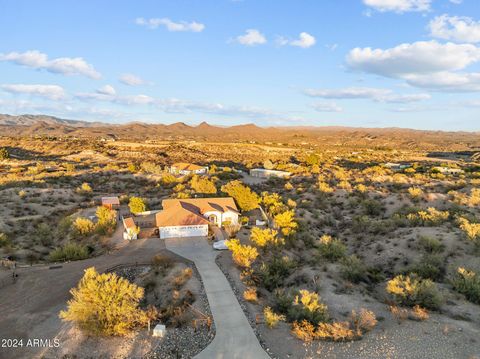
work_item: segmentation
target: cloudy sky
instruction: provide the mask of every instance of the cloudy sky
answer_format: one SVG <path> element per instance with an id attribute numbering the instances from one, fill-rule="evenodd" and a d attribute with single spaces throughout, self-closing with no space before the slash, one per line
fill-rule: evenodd
<path id="1" fill-rule="evenodd" d="M 19 114 L 49 114 L 64 118 L 121 123 L 136 121 L 159 123 L 185 122 L 196 125 L 202 121 L 222 125 L 253 123 L 263 126 L 334 125 L 370 127 L 400 127 L 447 130 L 480 130 L 480 8 L 478 0 L 211 0 L 104 0 L 100 1 L 0 0 L 0 113 Z"/>

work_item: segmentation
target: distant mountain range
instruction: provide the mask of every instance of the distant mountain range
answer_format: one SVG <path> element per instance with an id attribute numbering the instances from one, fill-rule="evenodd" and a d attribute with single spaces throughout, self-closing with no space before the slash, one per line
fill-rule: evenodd
<path id="1" fill-rule="evenodd" d="M 340 146 L 364 146 L 371 147 L 380 146 L 410 148 L 419 147 L 431 149 L 437 149 L 447 148 L 451 150 L 462 150 L 480 147 L 480 132 L 465 132 L 426 131 L 397 128 L 358 128 L 335 126 L 316 127 L 312 126 L 268 127 L 260 127 L 254 124 L 249 124 L 226 127 L 214 126 L 204 122 L 196 126 L 191 126 L 181 122 L 170 124 L 148 124 L 140 122 L 134 122 L 120 125 L 104 123 L 62 119 L 46 115 L 24 115 L 14 116 L 0 113 L 0 135 L 13 136 L 32 136 L 43 135 L 59 137 L 94 138 L 105 138 L 127 140 L 191 140 L 221 142 L 261 142 L 300 144 L 314 143 L 318 145 L 325 144 Z"/>

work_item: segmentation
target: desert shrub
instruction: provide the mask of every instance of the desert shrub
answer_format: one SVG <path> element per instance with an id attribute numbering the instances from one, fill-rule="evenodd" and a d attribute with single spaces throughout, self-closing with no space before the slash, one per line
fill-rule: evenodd
<path id="1" fill-rule="evenodd" d="M 434 238 L 427 236 L 419 236 L 418 240 L 418 244 L 419 248 L 427 252 L 428 253 L 439 253 L 443 251 L 445 247 L 444 246 L 440 241 Z"/>
<path id="2" fill-rule="evenodd" d="M 407 218 L 412 225 L 416 225 L 433 226 L 441 224 L 448 220 L 450 215 L 448 211 L 439 211 L 433 207 L 429 207 L 426 211 L 422 210 L 415 213 L 408 213 Z"/>
<path id="3" fill-rule="evenodd" d="M 412 308 L 411 313 L 411 319 L 421 321 L 427 320 L 429 317 L 429 315 L 428 310 L 419 306 L 420 305 L 416 305 Z"/>
<path id="4" fill-rule="evenodd" d="M 337 239 L 333 239 L 330 235 L 324 235 L 320 238 L 318 247 L 320 252 L 321 256 L 329 260 L 334 261 L 344 257 L 346 252 L 346 247 L 341 241 Z"/>
<path id="5" fill-rule="evenodd" d="M 355 191 L 361 194 L 363 194 L 367 192 L 367 187 L 363 184 L 360 183 L 360 184 L 355 185 L 354 188 Z"/>
<path id="6" fill-rule="evenodd" d="M 442 298 L 434 282 L 429 279 L 419 279 L 414 273 L 406 276 L 402 275 L 399 275 L 389 281 L 388 281 L 386 289 L 399 304 L 410 306 L 419 305 L 428 309 L 438 309 L 442 303 Z"/>
<path id="7" fill-rule="evenodd" d="M 377 323 L 377 321 L 374 313 L 368 310 L 362 308 L 358 314 L 353 310 L 348 321 L 340 322 L 322 322 L 315 326 L 306 320 L 298 321 L 294 322 L 292 326 L 292 331 L 293 335 L 302 340 L 308 342 L 315 340 L 348 341 L 354 340 L 362 337 L 367 332 L 371 331 Z"/>
<path id="8" fill-rule="evenodd" d="M 295 266 L 295 264 L 287 257 L 282 257 L 275 255 L 267 262 L 262 263 L 259 270 L 257 274 L 262 284 L 267 290 L 271 291 L 282 286 L 285 280 L 292 272 Z"/>
<path id="9" fill-rule="evenodd" d="M 105 234 L 113 232 L 115 230 L 117 222 L 116 215 L 116 211 L 110 209 L 103 206 L 99 206 L 96 211 L 96 215 L 98 219 L 97 223 L 96 228 L 99 233 Z"/>
<path id="10" fill-rule="evenodd" d="M 92 189 L 90 185 L 89 184 L 85 182 L 84 184 L 83 182 L 81 186 L 77 188 L 77 193 L 82 194 L 88 194 L 92 193 Z"/>
<path id="11" fill-rule="evenodd" d="M 457 221 L 458 221 L 459 227 L 465 234 L 467 238 L 473 242 L 475 244 L 480 246 L 480 223 L 473 223 L 468 220 L 468 219 L 461 217 L 459 217 Z"/>
<path id="12" fill-rule="evenodd" d="M 242 211 L 249 211 L 254 209 L 258 207 L 260 199 L 258 195 L 254 192 L 247 186 L 244 185 L 241 181 L 235 180 L 228 183 L 221 187 L 221 191 L 225 193 L 234 198 L 237 203 Z"/>
<path id="13" fill-rule="evenodd" d="M 291 321 L 300 321 L 306 320 L 311 323 L 316 324 L 328 321 L 328 315 L 327 306 L 320 301 L 320 297 L 317 293 L 306 290 L 300 290 L 294 298 L 292 305 L 288 309 L 287 314 L 287 318 Z"/>
<path id="14" fill-rule="evenodd" d="M 254 303 L 255 303 L 258 301 L 257 290 L 255 287 L 248 287 L 243 293 L 243 298 L 247 301 Z"/>
<path id="15" fill-rule="evenodd" d="M 278 237 L 278 231 L 273 229 L 266 228 L 262 229 L 258 227 L 254 227 L 251 231 L 250 239 L 256 246 L 261 247 L 265 247 L 275 245 L 280 245 L 284 243 L 283 239 Z"/>
<path id="16" fill-rule="evenodd" d="M 327 182 L 323 181 L 319 181 L 318 184 L 318 188 L 320 192 L 325 194 L 329 194 L 333 192 L 334 192 L 334 188 L 331 187 Z"/>
<path id="17" fill-rule="evenodd" d="M 277 326 L 277 324 L 281 321 L 285 321 L 286 319 L 285 315 L 279 314 L 274 312 L 271 308 L 267 306 L 267 307 L 264 308 L 263 312 L 266 325 L 271 329 Z"/>
<path id="18" fill-rule="evenodd" d="M 417 263 L 412 267 L 410 271 L 417 274 L 419 276 L 426 279 L 438 280 L 442 279 L 445 273 L 445 258 L 438 254 L 427 253 L 423 255 Z"/>
<path id="19" fill-rule="evenodd" d="M 161 166 L 160 166 L 153 162 L 151 162 L 145 161 L 147 162 L 142 162 L 140 165 L 141 170 L 146 173 L 158 174 L 162 173 L 162 171 Z"/>
<path id="20" fill-rule="evenodd" d="M 77 217 L 73 223 L 72 226 L 74 230 L 75 234 L 82 236 L 87 236 L 92 233 L 95 229 L 95 225 L 90 219 L 81 217 Z"/>
<path id="21" fill-rule="evenodd" d="M 234 262 L 239 266 L 245 268 L 250 268 L 252 264 L 258 256 L 258 252 L 256 248 L 248 245 L 242 245 L 238 239 L 233 239 L 226 241 L 226 245 L 232 253 L 232 257 Z"/>
<path id="22" fill-rule="evenodd" d="M 49 260 L 53 262 L 63 261 L 78 260 L 85 259 L 89 257 L 89 252 L 87 247 L 83 245 L 75 243 L 70 242 L 61 247 L 59 247 L 50 252 L 49 256 Z"/>
<path id="23" fill-rule="evenodd" d="M 1 149 L 0 147 L 0 160 L 5 160 L 9 158 L 9 154 L 6 148 L 2 147 Z"/>
<path id="24" fill-rule="evenodd" d="M 226 232 L 229 238 L 234 238 L 240 229 L 241 228 L 240 224 L 233 224 L 229 223 L 224 225 L 225 232 Z"/>
<path id="25" fill-rule="evenodd" d="M 423 192 L 421 188 L 417 187 L 411 187 L 407 189 L 410 196 L 413 200 L 417 201 L 423 196 Z"/>
<path id="26" fill-rule="evenodd" d="M 366 278 L 367 273 L 367 269 L 363 262 L 355 255 L 351 255 L 342 259 L 340 272 L 343 278 L 353 283 L 357 283 L 361 281 Z"/>
<path id="27" fill-rule="evenodd" d="M 279 213 L 280 213 L 285 210 L 285 206 L 283 203 L 281 196 L 277 193 L 262 192 L 261 195 L 261 202 L 264 206 L 266 211 L 272 216 L 274 216 Z"/>
<path id="28" fill-rule="evenodd" d="M 0 248 L 5 247 L 9 247 L 11 246 L 11 242 L 7 235 L 4 233 L 0 233 Z"/>
<path id="29" fill-rule="evenodd" d="M 114 273 L 98 274 L 93 267 L 86 269 L 84 275 L 77 287 L 72 289 L 71 292 L 73 298 L 67 302 L 67 311 L 60 311 L 60 317 L 64 320 L 72 322 L 90 334 L 99 335 L 125 335 L 135 328 L 144 326 L 149 319 L 147 313 L 139 308 L 139 303 L 143 299 L 144 289 L 131 283 L 126 279 L 118 276 Z"/>
<path id="30" fill-rule="evenodd" d="M 274 216 L 274 222 L 276 227 L 281 229 L 281 232 L 286 236 L 290 235 L 294 233 L 298 226 L 298 224 L 296 220 L 295 219 L 295 214 L 294 210 L 288 210 L 286 211 L 278 214 Z"/>
<path id="31" fill-rule="evenodd" d="M 163 173 L 160 180 L 163 185 L 169 186 L 174 184 L 178 181 L 176 177 L 173 175 L 169 173 Z"/>
<path id="32" fill-rule="evenodd" d="M 477 304 L 480 304 L 480 276 L 476 272 L 468 270 L 462 267 L 459 267 L 452 280 L 452 283 L 454 290 L 464 295 L 470 301 Z"/>
<path id="33" fill-rule="evenodd" d="M 151 262 L 153 266 L 165 269 L 171 268 L 173 266 L 174 262 L 172 258 L 168 256 L 162 254 L 158 254 L 153 257 Z"/>
<path id="34" fill-rule="evenodd" d="M 382 205 L 379 201 L 372 199 L 367 199 L 361 202 L 363 209 L 363 210 L 366 215 L 373 216 L 377 216 L 381 214 L 383 210 L 383 206 Z"/>
<path id="35" fill-rule="evenodd" d="M 448 192 L 454 202 L 460 205 L 466 205 L 464 206 L 474 207 L 480 205 L 480 189 L 478 188 L 472 188 L 470 192 L 470 195 L 462 193 L 456 191 L 452 191 Z M 472 183 L 473 185 L 473 180 Z"/>
<path id="36" fill-rule="evenodd" d="M 350 315 L 350 321 L 357 335 L 360 336 L 365 333 L 371 331 L 377 325 L 377 320 L 375 314 L 371 311 L 362 307 L 358 313 L 353 309 Z"/>
<path id="37" fill-rule="evenodd" d="M 131 213 L 136 214 L 140 213 L 145 212 L 147 207 L 146 206 L 144 199 L 143 199 L 139 197 L 132 196 L 133 197 L 130 197 L 129 203 L 128 205 Z"/>
<path id="38" fill-rule="evenodd" d="M 192 278 L 193 272 L 191 268 L 186 268 L 176 273 L 172 279 L 172 285 L 176 288 L 178 289 L 184 286 L 186 282 Z"/>

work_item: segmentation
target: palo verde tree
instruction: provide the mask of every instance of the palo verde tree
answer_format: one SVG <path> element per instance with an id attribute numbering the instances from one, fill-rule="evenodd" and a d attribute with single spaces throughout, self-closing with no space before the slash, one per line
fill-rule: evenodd
<path id="1" fill-rule="evenodd" d="M 146 211 L 146 206 L 145 202 L 142 198 L 138 197 L 131 197 L 128 204 L 130 211 L 134 214 L 142 213 L 142 212 Z"/>
<path id="2" fill-rule="evenodd" d="M 135 328 L 145 326 L 150 318 L 156 315 L 151 311 L 145 311 L 138 307 L 144 295 L 144 289 L 113 273 L 108 273 L 100 274 L 92 267 L 85 270 L 85 273 L 78 286 L 70 291 L 73 297 L 68 303 L 67 311 L 60 311 L 60 318 L 67 321 L 73 322 L 88 333 L 95 335 L 125 335 Z"/>
<path id="3" fill-rule="evenodd" d="M 259 202 L 259 196 L 248 187 L 242 184 L 239 180 L 228 182 L 228 183 L 221 187 L 222 192 L 226 193 L 230 196 L 234 198 L 237 203 L 242 211 L 249 211 L 258 208 Z"/>

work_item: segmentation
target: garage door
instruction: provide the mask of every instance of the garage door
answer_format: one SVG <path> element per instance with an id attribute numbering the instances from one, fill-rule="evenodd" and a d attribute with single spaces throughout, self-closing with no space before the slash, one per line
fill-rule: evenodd
<path id="1" fill-rule="evenodd" d="M 199 225 L 197 226 L 185 226 L 163 227 L 159 227 L 160 239 L 170 238 L 183 237 L 208 236 L 208 225 Z"/>

